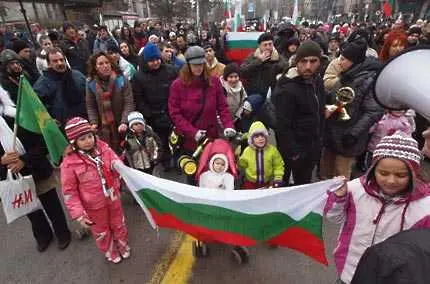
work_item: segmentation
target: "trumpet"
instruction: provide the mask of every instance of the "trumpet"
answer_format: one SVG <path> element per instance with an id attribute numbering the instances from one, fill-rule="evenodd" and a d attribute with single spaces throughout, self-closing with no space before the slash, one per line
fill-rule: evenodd
<path id="1" fill-rule="evenodd" d="M 339 113 L 338 119 L 344 121 L 351 119 L 350 115 L 346 111 L 345 107 L 352 102 L 355 96 L 355 93 L 353 89 L 349 87 L 341 87 L 336 93 L 336 103 L 332 105 L 326 105 L 326 108 L 331 112 L 335 112 Z"/>

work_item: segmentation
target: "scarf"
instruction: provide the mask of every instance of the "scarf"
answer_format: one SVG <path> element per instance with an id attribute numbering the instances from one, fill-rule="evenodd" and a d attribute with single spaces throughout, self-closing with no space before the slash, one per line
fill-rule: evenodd
<path id="1" fill-rule="evenodd" d="M 100 112 L 101 116 L 101 121 L 103 126 L 115 127 L 115 123 L 114 116 L 112 108 L 112 97 L 115 90 L 115 83 L 117 76 L 115 72 L 112 72 L 108 80 L 107 84 L 99 79 L 96 79 L 96 97 L 100 98 L 100 102 L 101 108 Z"/>
<path id="2" fill-rule="evenodd" d="M 82 98 L 80 94 L 80 90 L 77 88 L 75 80 L 74 81 L 72 70 L 68 67 L 65 72 L 58 72 L 50 68 L 48 70 L 49 76 L 51 76 L 54 80 L 61 81 L 60 88 L 60 94 L 61 94 L 67 108 L 68 107 L 77 106 L 83 103 Z"/>

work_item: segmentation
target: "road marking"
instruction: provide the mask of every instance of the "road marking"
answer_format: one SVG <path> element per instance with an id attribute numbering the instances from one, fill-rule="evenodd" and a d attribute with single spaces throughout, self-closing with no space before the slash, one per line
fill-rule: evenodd
<path id="1" fill-rule="evenodd" d="M 195 258 L 192 254 L 192 241 L 194 240 L 191 236 L 187 235 L 183 239 L 182 243 L 177 252 L 175 257 L 171 263 L 167 272 L 162 280 L 161 284 L 183 284 L 188 283 L 189 278 L 191 275 L 192 269 L 195 262 Z"/>
<path id="2" fill-rule="evenodd" d="M 160 284 L 166 274 L 180 247 L 185 237 L 183 233 L 177 231 L 174 235 L 166 251 L 160 259 L 155 267 L 150 280 L 147 284 Z"/>

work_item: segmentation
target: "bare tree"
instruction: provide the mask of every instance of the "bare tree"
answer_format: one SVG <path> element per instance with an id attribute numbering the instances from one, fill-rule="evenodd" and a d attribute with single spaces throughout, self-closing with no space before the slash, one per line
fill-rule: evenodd
<path id="1" fill-rule="evenodd" d="M 184 18 L 190 15 L 191 7 L 191 0 L 150 0 L 149 4 L 151 9 L 152 13 L 165 20 L 172 19 L 175 17 Z"/>

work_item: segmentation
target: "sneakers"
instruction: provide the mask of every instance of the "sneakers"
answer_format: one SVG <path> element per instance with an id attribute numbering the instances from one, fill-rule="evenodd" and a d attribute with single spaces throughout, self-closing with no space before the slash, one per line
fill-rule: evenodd
<path id="1" fill-rule="evenodd" d="M 110 257 L 107 258 L 108 261 L 113 263 L 116 264 L 120 263 L 122 259 L 120 256 L 118 256 L 114 258 Z"/>

